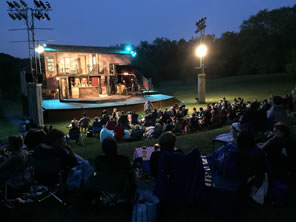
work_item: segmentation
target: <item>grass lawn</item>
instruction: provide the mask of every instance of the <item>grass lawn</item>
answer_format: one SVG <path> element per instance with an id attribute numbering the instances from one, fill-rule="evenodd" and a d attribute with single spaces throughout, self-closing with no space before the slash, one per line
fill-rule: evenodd
<path id="1" fill-rule="evenodd" d="M 207 94 L 206 101 L 210 103 L 218 101 L 224 97 L 231 101 L 236 97 L 241 97 L 248 101 L 267 99 L 271 95 L 283 95 L 291 91 L 295 84 L 286 74 L 270 74 L 268 75 L 256 75 L 232 77 L 226 77 L 222 79 L 207 79 Z M 49 203 L 42 203 L 35 208 L 29 207 L 19 210 L 17 214 L 10 212 L 11 219 L 16 221 L 25 218 L 31 221 L 83 221 L 131 221 L 131 214 L 122 208 L 108 211 L 84 214 L 77 211 L 69 211 L 49 201 Z M 179 136 L 177 138 L 177 146 L 186 152 L 198 147 L 203 155 L 212 151 L 212 139 L 222 133 L 229 132 L 230 126 L 224 126 L 224 127 L 212 130 L 199 132 L 191 134 Z M 294 221 L 294 214 L 295 204 L 291 204 L 288 208 L 282 209 L 276 209 L 269 205 L 261 207 L 249 207 L 244 210 L 244 216 L 241 221 Z M 157 88 L 161 93 L 176 96 L 180 101 L 184 101 L 189 110 L 190 115 L 193 107 L 197 107 L 201 106 L 195 102 L 196 92 L 196 76 L 194 81 L 183 82 L 179 81 L 161 83 L 161 87 Z M 85 146 L 76 145 L 73 141 L 73 147 L 74 151 L 92 163 L 97 154 L 102 152 L 99 140 L 95 138 L 88 138 L 84 136 Z M 186 210 L 182 210 L 169 213 L 163 217 L 165 221 L 196 221 L 200 219 L 203 221 L 216 221 L 198 213 L 194 210 Z M 146 140 L 133 143 L 125 142 L 119 143 L 119 153 L 126 155 L 132 160 L 134 149 L 144 145 L 148 146 L 155 144 L 158 140 Z M 8 118 L 0 121 L 0 139 L 4 139 L 8 136 L 17 133 L 15 122 Z M 62 122 L 54 122 L 50 124 L 66 133 L 69 131 L 66 127 L 70 122 L 71 118 Z"/>

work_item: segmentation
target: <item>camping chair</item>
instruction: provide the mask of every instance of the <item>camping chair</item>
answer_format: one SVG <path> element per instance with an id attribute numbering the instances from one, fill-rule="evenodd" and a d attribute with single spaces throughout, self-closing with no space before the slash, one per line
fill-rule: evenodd
<path id="1" fill-rule="evenodd" d="M 218 147 L 219 147 L 223 145 L 227 145 L 225 144 L 230 143 L 234 140 L 233 139 L 232 133 L 224 133 L 226 134 L 221 134 L 216 137 L 212 140 L 212 150 L 213 148 L 212 152 L 214 153 Z M 218 146 L 217 145 L 218 143 Z"/>
<path id="2" fill-rule="evenodd" d="M 154 192 L 159 199 L 161 204 L 172 206 L 196 205 L 200 205 L 204 199 L 205 191 L 205 182 L 204 171 L 200 154 L 199 150 L 195 148 L 191 153 L 187 154 L 180 153 L 162 152 L 158 164 L 158 169 L 154 191 Z"/>
<path id="3" fill-rule="evenodd" d="M 37 159 L 33 157 L 32 157 L 30 161 L 34 171 L 34 177 L 37 185 L 41 187 L 43 192 L 44 197 L 36 201 L 41 202 L 49 198 L 49 197 L 53 197 L 55 199 L 60 203 L 65 206 L 67 206 L 67 205 L 61 198 L 57 196 L 57 193 L 62 193 L 63 191 L 63 172 L 60 166 L 60 159 L 58 158 L 44 159 Z"/>
<path id="4" fill-rule="evenodd" d="M 76 130 L 71 129 L 70 128 L 69 133 L 66 137 L 67 143 L 68 144 L 70 145 L 70 141 L 72 140 L 76 141 L 76 144 L 81 144 L 83 147 L 85 144 L 83 138 L 79 129 L 78 127 Z"/>
<path id="5" fill-rule="evenodd" d="M 132 186 L 129 174 L 124 174 L 105 172 L 107 173 L 101 172 L 97 172 L 95 171 L 93 175 L 90 176 L 86 184 L 86 189 L 90 191 L 95 192 L 99 195 L 100 206 L 112 206 L 116 205 L 120 203 L 128 203 L 131 199 L 132 190 Z"/>

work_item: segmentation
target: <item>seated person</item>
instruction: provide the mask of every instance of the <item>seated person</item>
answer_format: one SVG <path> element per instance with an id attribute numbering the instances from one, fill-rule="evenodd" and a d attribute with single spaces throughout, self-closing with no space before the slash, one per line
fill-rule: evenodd
<path id="1" fill-rule="evenodd" d="M 106 125 L 106 128 L 110 130 L 114 130 L 117 124 L 117 121 L 113 118 L 115 117 L 111 117 L 108 121 Z"/>
<path id="2" fill-rule="evenodd" d="M 114 131 L 114 138 L 118 141 L 122 140 L 124 137 L 124 128 L 121 123 L 118 123 L 115 128 Z"/>
<path id="3" fill-rule="evenodd" d="M 128 118 L 128 116 L 122 111 L 118 121 L 118 123 L 122 123 L 121 124 L 125 129 L 129 129 L 130 128 Z"/>
<path id="4" fill-rule="evenodd" d="M 103 114 L 101 118 L 102 125 L 106 125 L 107 121 L 108 123 L 109 118 L 110 117 L 106 114 Z"/>
<path id="5" fill-rule="evenodd" d="M 23 145 L 24 145 L 22 137 L 14 136 L 10 136 L 9 138 L 8 136 L 8 141 L 7 148 L 5 149 L 1 149 L 2 153 L 1 153 L 3 158 L 2 159 L 0 163 L 0 182 L 1 186 L 4 182 L 7 182 L 9 186 L 10 187 L 14 189 L 18 189 L 28 184 L 29 181 L 26 181 L 23 175 L 24 175 L 25 171 L 27 168 L 28 157 L 28 153 L 23 149 Z"/>
<path id="6" fill-rule="evenodd" d="M 36 146 L 45 141 L 46 133 L 41 129 L 30 129 L 27 133 L 25 137 L 24 138 L 24 144 L 25 144 L 27 149 L 29 150 L 33 150 Z"/>
<path id="7" fill-rule="evenodd" d="M 134 111 L 132 111 L 131 122 L 133 125 L 137 125 L 139 123 L 138 118 L 138 114 Z"/>
<path id="8" fill-rule="evenodd" d="M 130 136 L 130 140 L 133 141 L 137 141 L 142 139 L 143 137 L 144 132 L 145 130 L 140 128 L 140 125 L 136 125 L 134 129 L 132 131 Z"/>
<path id="9" fill-rule="evenodd" d="M 284 183 L 288 183 L 289 178 L 294 176 L 295 178 L 296 173 L 295 160 L 296 162 L 295 143 L 291 136 L 291 132 L 289 128 L 284 122 L 279 122 L 275 124 L 273 131 L 273 135 L 268 141 L 263 144 L 262 148 L 267 155 L 268 160 L 270 164 L 270 175 L 271 179 L 280 181 Z"/>
<path id="10" fill-rule="evenodd" d="M 190 117 L 189 120 L 189 129 L 190 131 L 194 131 L 198 129 L 199 129 L 199 121 L 197 117 L 196 118 L 196 113 L 192 113 L 191 119 Z"/>
<path id="11" fill-rule="evenodd" d="M 65 137 L 64 133 L 62 131 L 55 129 L 53 129 L 46 135 L 45 142 L 37 146 L 34 150 L 34 151 L 32 155 L 33 159 L 38 160 L 54 161 L 57 160 L 59 161 L 60 169 L 62 171 L 64 171 L 64 179 L 68 178 L 67 177 L 67 174 L 71 168 L 77 165 L 77 159 L 75 155 L 70 146 L 66 145 L 64 137 Z M 54 174 L 56 175 L 50 175 L 50 177 L 47 176 L 49 175 L 35 175 L 35 177 L 39 178 L 39 179 L 48 181 L 52 179 L 53 181 L 57 179 L 58 175 Z"/>
<path id="12" fill-rule="evenodd" d="M 125 156 L 118 154 L 117 149 L 117 144 L 115 140 L 110 137 L 106 137 L 102 143 L 102 149 L 104 154 L 97 156 L 94 162 L 95 166 L 95 175 L 105 177 L 104 175 L 108 176 L 109 182 L 114 176 L 114 183 L 120 182 L 117 180 L 118 176 L 126 176 L 127 180 L 125 184 L 122 184 L 122 186 L 126 186 L 124 190 L 126 197 L 130 198 L 135 188 L 135 176 L 131 169 L 131 165 L 129 159 Z M 101 184 L 95 184 L 90 186 L 90 188 L 104 186 L 104 181 L 100 180 L 94 180 L 98 183 L 103 183 Z M 110 189 L 110 183 L 105 189 Z M 91 177 L 89 183 L 92 183 Z M 112 192 L 116 192 L 115 190 Z"/>
<path id="13" fill-rule="evenodd" d="M 82 118 L 79 120 L 78 124 L 79 126 L 82 130 L 82 132 L 86 133 L 89 127 L 90 119 L 91 118 L 87 117 L 86 113 L 84 113 Z"/>
<path id="14" fill-rule="evenodd" d="M 251 130 L 241 130 L 238 135 L 234 142 L 225 145 L 219 148 L 213 155 L 213 174 L 214 182 L 216 187 L 224 190 L 235 191 L 239 191 L 240 197 L 245 198 L 249 196 L 250 190 L 251 185 L 255 185 L 257 189 L 262 185 L 264 178 L 264 154 L 261 149 L 256 146 L 254 134 Z"/>
<path id="15" fill-rule="evenodd" d="M 95 120 L 92 124 L 92 129 L 93 133 L 98 134 L 99 134 L 102 128 L 102 123 L 98 121 L 98 117 L 95 117 Z"/>
<path id="16" fill-rule="evenodd" d="M 168 118 L 166 122 L 165 129 L 164 131 L 166 132 L 169 131 L 173 131 L 175 126 L 174 126 L 173 122 L 171 118 Z"/>
<path id="17" fill-rule="evenodd" d="M 76 142 L 76 144 L 78 144 L 80 139 L 81 139 L 81 135 L 79 127 L 75 125 L 74 121 L 72 124 L 72 128 L 69 130 L 69 136 L 71 140 L 75 140 Z"/>
<path id="18" fill-rule="evenodd" d="M 156 138 L 160 138 L 159 137 L 163 132 L 163 127 L 160 123 L 156 123 L 154 129 L 152 133 L 152 137 L 158 139 Z"/>
<path id="19" fill-rule="evenodd" d="M 156 151 L 152 152 L 150 160 L 150 171 L 152 176 L 155 177 L 156 177 L 158 167 L 158 163 L 161 153 L 161 152 L 165 151 L 170 152 L 183 152 L 181 151 L 175 147 L 176 140 L 176 136 L 171 132 L 165 132 L 159 137 L 159 141 L 158 142 L 160 151 Z"/>

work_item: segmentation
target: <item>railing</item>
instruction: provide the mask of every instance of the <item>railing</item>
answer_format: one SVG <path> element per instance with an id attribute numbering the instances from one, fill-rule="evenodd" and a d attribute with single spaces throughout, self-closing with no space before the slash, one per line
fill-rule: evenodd
<path id="1" fill-rule="evenodd" d="M 77 65 L 71 67 L 60 67 L 58 64 L 57 66 L 57 73 L 58 75 L 69 74 L 75 75 L 76 74 L 99 74 L 99 66 L 97 65 L 87 65 L 85 69 L 79 69 Z"/>

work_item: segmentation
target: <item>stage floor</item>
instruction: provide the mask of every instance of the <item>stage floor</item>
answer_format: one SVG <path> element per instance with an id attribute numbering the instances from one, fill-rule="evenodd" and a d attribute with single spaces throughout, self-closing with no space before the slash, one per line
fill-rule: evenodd
<path id="1" fill-rule="evenodd" d="M 154 95 L 136 96 L 138 97 L 116 95 L 108 96 L 100 98 L 96 98 L 88 97 L 90 98 L 81 99 L 78 103 L 77 100 L 70 99 L 64 100 L 64 102 L 59 101 L 59 99 L 43 100 L 42 103 L 42 107 L 45 111 L 62 110 L 66 110 L 97 109 L 101 109 L 115 107 L 119 107 L 135 105 L 144 104 L 149 99 L 152 103 L 157 102 L 174 99 L 175 97 L 162 94 L 152 94 Z"/>

